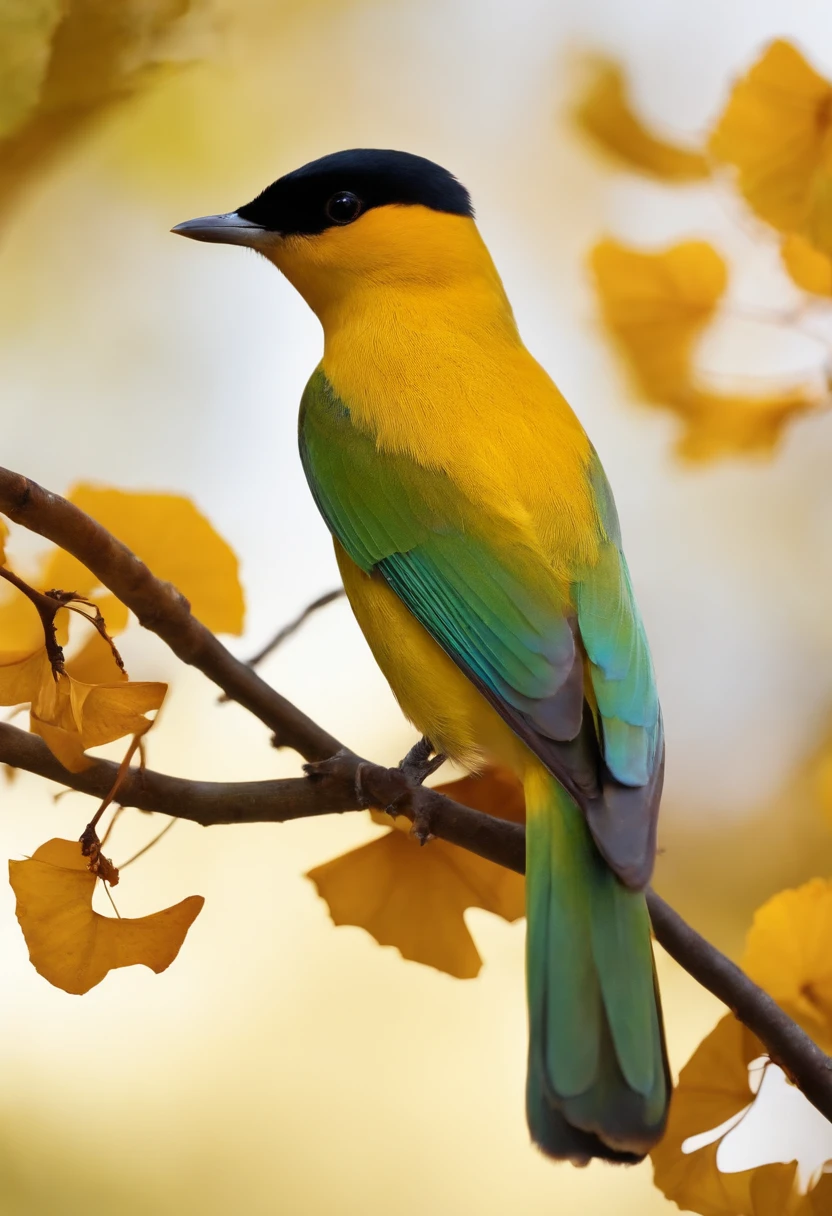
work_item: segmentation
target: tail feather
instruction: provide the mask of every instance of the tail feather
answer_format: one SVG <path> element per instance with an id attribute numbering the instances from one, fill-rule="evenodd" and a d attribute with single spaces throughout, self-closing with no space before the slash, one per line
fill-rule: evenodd
<path id="1" fill-rule="evenodd" d="M 581 1162 L 595 1156 L 614 1161 L 639 1161 L 662 1134 L 671 1091 L 644 894 L 625 889 L 599 855 L 579 807 L 548 773 L 534 767 L 527 776 L 527 975 L 530 1027 L 527 1115 L 533 1140 L 549 1155 Z"/>

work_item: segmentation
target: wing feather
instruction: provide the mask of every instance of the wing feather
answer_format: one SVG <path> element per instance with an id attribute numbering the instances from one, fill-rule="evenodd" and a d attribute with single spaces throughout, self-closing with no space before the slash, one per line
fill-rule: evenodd
<path id="1" fill-rule="evenodd" d="M 316 501 L 328 525 L 354 562 L 367 572 L 377 571 L 504 719 L 574 797 L 583 810 L 600 851 L 625 884 L 639 888 L 649 880 L 655 848 L 655 831 L 663 768 L 663 734 L 651 659 L 623 555 L 612 496 L 595 455 L 589 471 L 598 511 L 597 557 L 575 568 L 571 588 L 565 588 L 521 536 L 507 541 L 505 528 L 489 529 L 481 513 L 442 472 L 425 469 L 402 455 L 379 450 L 372 437 L 358 430 L 319 368 L 308 384 L 301 409 L 300 440 L 302 460 Z"/>

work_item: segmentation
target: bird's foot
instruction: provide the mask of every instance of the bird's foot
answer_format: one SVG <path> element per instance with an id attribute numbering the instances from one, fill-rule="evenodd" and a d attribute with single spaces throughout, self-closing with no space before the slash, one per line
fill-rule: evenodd
<path id="1" fill-rule="evenodd" d="M 353 786 L 358 804 L 361 808 L 381 807 L 393 818 L 404 813 L 413 819 L 412 834 L 423 844 L 433 837 L 430 827 L 430 791 L 423 788 L 423 782 L 445 762 L 445 756 L 441 754 L 432 756 L 433 746 L 428 738 L 422 738 L 408 753 L 398 767 L 389 769 L 364 761 L 346 748 L 327 759 L 308 763 L 303 766 L 305 774 L 312 780 L 327 778 L 348 782 Z"/>
<path id="2" fill-rule="evenodd" d="M 434 838 L 430 826 L 429 799 L 424 796 L 422 789 L 424 781 L 444 763 L 447 757 L 441 753 L 432 756 L 434 749 L 430 739 L 423 737 L 410 750 L 394 771 L 402 775 L 407 783 L 406 787 L 385 809 L 386 813 L 394 818 L 405 811 L 405 807 L 409 807 L 413 822 L 411 833 L 422 846 Z"/>
<path id="3" fill-rule="evenodd" d="M 430 738 L 422 737 L 410 750 L 398 766 L 399 771 L 403 773 L 409 782 L 416 786 L 421 786 L 430 775 L 439 769 L 446 759 L 445 755 L 441 753 L 433 754 L 434 748 Z"/>

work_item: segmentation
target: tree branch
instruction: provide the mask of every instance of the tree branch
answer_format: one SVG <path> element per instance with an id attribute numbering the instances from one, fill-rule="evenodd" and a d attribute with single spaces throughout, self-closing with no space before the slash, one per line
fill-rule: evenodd
<path id="1" fill-rule="evenodd" d="M 143 770 L 129 771 L 119 791 L 120 803 L 209 825 L 251 822 L 275 822 L 358 809 L 364 800 L 383 809 L 393 804 L 426 831 L 522 874 L 525 867 L 525 831 L 523 826 L 480 813 L 422 786 L 414 787 L 404 772 L 371 764 L 343 749 L 337 741 L 240 662 L 192 615 L 186 599 L 169 584 L 159 580 L 123 545 L 75 506 L 19 475 L 0 468 L 0 512 L 72 553 L 134 612 L 143 626 L 158 634 L 183 661 L 194 666 L 272 729 L 279 744 L 293 747 L 308 760 L 327 760 L 306 778 L 236 783 L 192 782 Z M 646 894 L 656 938 L 668 953 L 701 984 L 722 1000 L 757 1037 L 815 1107 L 832 1122 L 832 1060 L 739 968 L 691 928 L 651 889 Z M 0 724 L 0 761 L 101 799 L 112 788 L 118 766 L 94 759 L 87 770 L 74 774 L 64 769 L 40 739 L 8 724 Z"/>
<path id="2" fill-rule="evenodd" d="M 98 523 L 67 501 L 19 474 L 0 467 L 0 511 L 15 522 L 57 544 L 77 558 L 136 615 L 141 625 L 161 637 L 180 660 L 199 669 L 232 699 L 247 708 L 273 732 L 277 746 L 290 746 L 308 760 L 324 759 L 338 751 L 342 744 L 264 682 L 247 664 L 235 658 L 210 631 L 192 615 L 188 601 L 174 586 L 155 577 L 145 564 Z"/>

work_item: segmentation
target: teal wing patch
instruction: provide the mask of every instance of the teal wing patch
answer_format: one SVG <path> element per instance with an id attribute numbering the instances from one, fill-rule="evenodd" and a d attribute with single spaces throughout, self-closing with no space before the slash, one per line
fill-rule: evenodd
<path id="1" fill-rule="evenodd" d="M 606 540 L 601 547 L 598 563 L 575 585 L 574 594 L 581 636 L 590 662 L 590 675 L 602 726 L 603 750 L 607 766 L 617 780 L 628 786 L 646 786 L 654 767 L 660 732 L 658 699 L 651 658 L 644 630 L 634 599 L 626 560 L 617 545 Z"/>
<path id="2" fill-rule="evenodd" d="M 300 441 L 303 463 L 317 503 L 328 524 L 353 561 L 366 571 L 377 570 L 438 642 L 492 697 L 512 707 L 533 729 L 553 739 L 573 739 L 580 731 L 583 714 L 582 660 L 568 615 L 548 584 L 535 593 L 533 579 L 524 577 L 524 555 L 518 550 L 502 553 L 478 534 L 475 513 L 443 474 L 419 468 L 405 458 L 377 451 L 372 439 L 353 427 L 348 413 L 319 371 L 307 387 L 302 408 Z"/>
<path id="3" fill-rule="evenodd" d="M 439 644 L 582 807 L 601 852 L 626 884 L 639 887 L 648 880 L 655 848 L 655 816 L 660 792 L 663 749 L 660 718 L 649 654 L 619 545 L 615 509 L 599 463 L 591 472 L 605 538 L 597 565 L 579 572 L 570 597 L 560 597 L 554 578 L 541 577 L 540 560 L 516 538 L 484 537 L 476 510 L 440 471 L 427 470 L 403 456 L 378 450 L 372 437 L 359 431 L 319 368 L 308 384 L 301 407 L 300 446 L 306 476 L 323 517 L 352 560 L 363 570 L 380 574 Z M 599 713 L 595 721 L 584 697 L 584 653 Z"/>
<path id="4" fill-rule="evenodd" d="M 664 769 L 664 732 L 652 661 L 622 547 L 615 503 L 597 456 L 593 454 L 591 476 L 602 534 L 597 563 L 580 571 L 571 589 L 582 642 L 588 659 L 588 673 L 597 706 L 597 731 L 604 764 L 613 781 L 605 783 L 605 797 L 586 810 L 589 823 L 599 847 L 621 875 L 633 887 L 649 879 L 644 860 L 653 856 Z"/>

